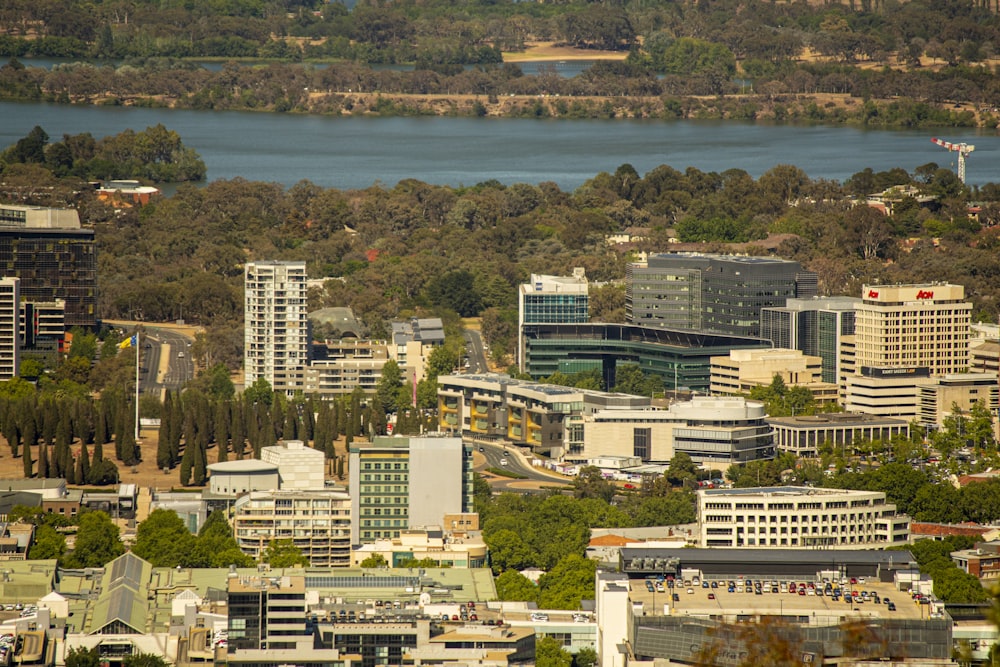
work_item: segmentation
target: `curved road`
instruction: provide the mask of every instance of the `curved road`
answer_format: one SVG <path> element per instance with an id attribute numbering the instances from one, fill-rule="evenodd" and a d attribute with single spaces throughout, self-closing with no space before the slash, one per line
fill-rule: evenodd
<path id="1" fill-rule="evenodd" d="M 488 468 L 504 469 L 524 476 L 527 479 L 516 479 L 501 477 L 492 478 L 488 480 L 493 490 L 504 491 L 526 492 L 537 490 L 537 488 L 523 488 L 524 482 L 533 482 L 532 486 L 537 486 L 539 482 L 548 485 L 568 484 L 571 480 L 563 476 L 536 468 L 530 465 L 526 457 L 518 451 L 516 447 L 485 443 L 474 443 L 477 459 L 484 461 L 475 466 L 475 470 L 482 473 Z M 501 459 L 506 459 L 507 465 L 501 465 Z"/>

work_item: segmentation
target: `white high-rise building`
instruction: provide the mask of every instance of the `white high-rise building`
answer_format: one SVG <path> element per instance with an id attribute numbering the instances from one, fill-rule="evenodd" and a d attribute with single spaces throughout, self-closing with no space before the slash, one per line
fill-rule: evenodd
<path id="1" fill-rule="evenodd" d="M 19 368 L 20 335 L 19 331 L 20 309 L 20 280 L 15 277 L 0 278 L 0 380 L 9 380 L 17 375 Z"/>
<path id="2" fill-rule="evenodd" d="M 247 387 L 260 378 L 266 379 L 276 391 L 292 391 L 301 385 L 301 378 L 308 361 L 309 342 L 306 294 L 307 290 L 305 262 L 262 261 L 247 263 L 245 269 L 245 383 Z"/>

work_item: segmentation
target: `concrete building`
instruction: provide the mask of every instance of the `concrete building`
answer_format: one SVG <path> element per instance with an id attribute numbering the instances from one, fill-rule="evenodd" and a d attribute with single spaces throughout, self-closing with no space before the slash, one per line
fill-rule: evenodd
<path id="1" fill-rule="evenodd" d="M 953 375 L 947 375 L 936 378 L 933 384 L 919 386 L 919 410 L 918 419 L 921 424 L 929 428 L 940 429 L 945 427 L 945 419 L 954 414 L 955 405 L 966 414 L 979 402 L 993 415 L 997 415 L 1000 407 L 1000 391 L 996 373 L 962 373 Z"/>
<path id="2" fill-rule="evenodd" d="M 67 327 L 77 326 L 92 330 L 97 325 L 97 287 L 96 248 L 94 230 L 81 228 L 77 210 L 3 204 L 0 207 L 0 265 L 5 266 L 4 276 L 20 278 L 20 298 L 27 302 L 48 303 L 65 300 L 65 323 Z"/>
<path id="3" fill-rule="evenodd" d="M 412 381 L 415 376 L 418 381 L 426 377 L 425 367 L 428 358 L 434 349 L 444 344 L 445 338 L 442 319 L 438 318 L 412 318 L 408 321 L 392 322 L 391 342 L 388 346 L 388 356 L 397 362 L 406 380 Z"/>
<path id="4" fill-rule="evenodd" d="M 784 307 L 788 298 L 815 296 L 817 289 L 817 275 L 803 269 L 797 262 L 775 258 L 687 253 L 651 255 L 645 264 L 628 264 L 626 276 L 626 315 L 628 323 L 659 326 L 675 329 L 717 332 L 746 337 L 760 337 L 761 308 Z"/>
<path id="5" fill-rule="evenodd" d="M 574 268 L 572 276 L 558 276 L 531 274 L 529 283 L 520 285 L 518 289 L 518 360 L 520 371 L 525 372 L 524 360 L 525 356 L 524 341 L 522 333 L 525 324 L 574 324 L 589 322 L 589 285 L 583 268 Z"/>
<path id="6" fill-rule="evenodd" d="M 280 482 L 278 465 L 255 459 L 243 459 L 230 461 L 212 463 L 207 466 L 209 474 L 209 493 L 214 496 L 233 497 L 255 491 L 269 491 L 279 489 Z"/>
<path id="7" fill-rule="evenodd" d="M 237 499 L 233 506 L 233 530 L 239 549 L 257 559 L 272 540 L 292 540 L 314 567 L 347 567 L 350 563 L 352 518 L 351 496 L 340 490 L 253 491 Z"/>
<path id="8" fill-rule="evenodd" d="M 809 389 L 818 404 L 837 403 L 839 386 L 836 382 L 825 382 L 823 378 L 822 359 L 817 356 L 808 356 L 796 349 L 774 349 L 770 350 L 732 350 L 729 355 L 711 357 L 711 392 L 715 395 L 743 395 L 758 387 L 771 385 L 775 376 L 780 376 L 786 386 L 796 386 Z"/>
<path id="9" fill-rule="evenodd" d="M 786 486 L 735 489 L 702 489 L 697 492 L 697 509 L 701 530 L 701 547 L 828 548 L 880 548 L 907 543 L 909 538 L 909 518 L 897 512 L 895 504 L 887 503 L 885 493 L 877 492 Z"/>
<path id="10" fill-rule="evenodd" d="M 819 357 L 822 361 L 823 382 L 838 383 L 841 363 L 841 341 L 844 336 L 853 336 L 855 327 L 855 309 L 862 299 L 851 297 L 815 297 L 808 299 L 787 299 L 785 307 L 766 307 L 761 309 L 761 337 L 771 340 L 775 348 L 800 349 L 804 354 Z"/>
<path id="11" fill-rule="evenodd" d="M 274 390 L 288 392 L 301 388 L 303 369 L 307 366 L 309 355 L 309 331 L 306 304 L 306 262 L 287 262 L 263 261 L 246 263 L 245 270 L 245 341 L 244 361 L 245 383 L 248 387 L 259 378 L 266 379 Z"/>
<path id="12" fill-rule="evenodd" d="M 277 466 L 280 479 L 280 489 L 284 491 L 307 491 L 323 489 L 324 487 L 326 461 L 324 452 L 307 446 L 301 440 L 289 440 L 274 446 L 261 448 L 260 462 Z"/>
<path id="13" fill-rule="evenodd" d="M 566 420 L 571 416 L 604 408 L 645 408 L 650 406 L 650 398 L 618 393 L 590 390 L 511 379 L 508 375 L 490 373 L 478 375 L 460 375 L 438 376 L 439 429 L 459 431 L 466 437 L 496 436 L 516 444 L 558 451 L 563 446 Z"/>
<path id="14" fill-rule="evenodd" d="M 240 653 L 243 661 L 259 651 L 310 652 L 314 649 L 314 639 L 312 631 L 307 629 L 305 613 L 306 605 L 305 577 L 285 575 L 281 577 L 231 577 L 227 583 L 228 629 L 228 654 Z"/>
<path id="15" fill-rule="evenodd" d="M 0 278 L 0 381 L 12 379 L 18 375 L 20 364 L 20 335 L 19 331 L 20 307 L 20 279 L 11 277 Z"/>
<path id="16" fill-rule="evenodd" d="M 910 421 L 861 413 L 824 413 L 815 415 L 803 415 L 787 417 L 768 417 L 767 422 L 773 429 L 775 446 L 778 451 L 792 453 L 800 457 L 818 457 L 823 446 L 829 446 L 835 451 L 850 452 L 856 442 L 887 442 L 897 436 L 908 438 L 910 434 Z"/>
<path id="17" fill-rule="evenodd" d="M 474 568 L 487 566 L 488 549 L 479 532 L 453 531 L 446 531 L 439 527 L 403 529 L 397 537 L 379 538 L 368 544 L 362 545 L 352 550 L 351 558 L 353 567 L 359 567 L 364 560 L 376 554 L 381 555 L 391 567 L 402 567 L 405 561 L 431 559 L 437 561 L 440 567 Z"/>
<path id="18" fill-rule="evenodd" d="M 701 465 L 723 470 L 733 464 L 774 457 L 774 443 L 772 430 L 765 420 L 765 411 L 762 403 L 735 397 L 725 398 L 704 396 L 672 404 L 669 409 L 628 409 L 600 410 L 572 417 L 567 425 L 563 461 L 586 462 L 601 456 L 633 456 L 645 462 L 667 463 L 677 452 L 684 452 Z"/>
<path id="19" fill-rule="evenodd" d="M 383 341 L 365 341 L 353 339 L 342 339 L 338 340 L 328 340 L 321 344 L 315 342 L 312 347 L 312 359 L 308 367 L 304 369 L 302 390 L 307 395 L 333 396 L 351 394 L 357 387 L 369 394 L 374 393 L 382 376 L 382 369 L 389 357 L 388 345 Z"/>
<path id="20" fill-rule="evenodd" d="M 658 375 L 667 389 L 689 390 L 708 393 L 710 385 L 710 360 L 712 356 L 727 354 L 734 349 L 771 349 L 771 343 L 762 339 L 715 333 L 676 330 L 655 326 L 591 323 L 587 324 L 527 324 L 522 327 L 525 351 L 525 372 L 534 378 L 546 378 L 557 372 L 570 373 L 598 370 L 606 387 L 615 387 L 617 367 L 622 364 L 638 364 L 644 373 Z"/>
<path id="21" fill-rule="evenodd" d="M 855 363 L 858 371 L 863 373 L 865 368 L 926 368 L 930 376 L 967 372 L 970 360 L 969 349 L 971 303 L 965 301 L 964 287 L 960 285 L 942 284 L 923 284 L 919 285 L 864 285 L 862 303 L 857 306 L 855 332 Z"/>
<path id="22" fill-rule="evenodd" d="M 471 512 L 473 491 L 472 447 L 463 443 L 462 438 L 441 433 L 420 436 L 398 437 L 375 437 L 372 443 L 353 443 L 349 452 L 349 487 L 354 520 L 351 526 L 351 545 L 369 544 L 378 538 L 397 538 L 404 529 L 419 526 L 440 525 L 445 515 Z"/>
<path id="23" fill-rule="evenodd" d="M 925 591 L 929 582 L 911 580 L 915 564 L 912 555 L 904 551 L 797 549 L 758 550 L 740 549 L 683 549 L 624 548 L 622 569 L 629 581 L 615 582 L 617 588 L 628 590 L 625 606 L 612 597 L 612 609 L 625 611 L 626 642 L 618 640 L 616 631 L 604 644 L 610 655 L 601 654 L 605 665 L 626 659 L 637 664 L 773 664 L 772 653 L 793 647 L 793 662 L 820 666 L 865 665 L 886 662 L 903 667 L 944 667 L 952 662 L 953 639 L 958 637 L 958 626 L 938 599 L 930 599 L 927 605 L 911 603 L 909 592 L 918 585 Z M 663 575 L 674 588 L 648 591 L 640 580 L 649 575 Z M 603 618 L 600 579 L 597 584 L 597 618 Z M 745 581 L 761 584 L 760 594 L 745 590 Z M 695 576 L 702 582 L 716 582 L 717 588 L 694 586 Z M 975 656 L 980 660 L 988 653 L 988 645 Z M 858 599 L 843 594 L 858 589 Z M 869 594 L 865 602 L 862 589 Z"/>

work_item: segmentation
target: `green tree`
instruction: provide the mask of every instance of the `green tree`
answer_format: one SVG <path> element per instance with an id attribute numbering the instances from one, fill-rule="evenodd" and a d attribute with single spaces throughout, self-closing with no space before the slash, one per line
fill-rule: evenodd
<path id="1" fill-rule="evenodd" d="M 509 569 L 500 574 L 496 579 L 496 586 L 498 597 L 501 601 L 537 601 L 539 592 L 538 587 L 529 579 L 514 569 Z"/>
<path id="2" fill-rule="evenodd" d="M 65 660 L 66 667 L 100 667 L 101 661 L 97 646 L 89 649 L 82 647 L 73 647 L 68 650 Z"/>
<path id="3" fill-rule="evenodd" d="M 261 555 L 261 561 L 270 565 L 276 568 L 286 568 L 309 565 L 308 560 L 299 548 L 295 546 L 292 540 L 289 539 L 285 540 L 272 540 Z"/>
<path id="4" fill-rule="evenodd" d="M 402 372 L 396 360 L 390 359 L 382 366 L 382 373 L 376 389 L 376 403 L 384 414 L 397 411 L 397 400 L 400 390 L 403 386 Z"/>
<path id="5" fill-rule="evenodd" d="M 579 609 L 581 599 L 593 599 L 596 562 L 576 554 L 570 554 L 561 559 L 553 569 L 539 579 L 539 606 L 548 609 Z"/>
<path id="6" fill-rule="evenodd" d="M 223 512 L 215 510 L 208 517 L 199 532 L 188 560 L 191 567 L 227 567 L 232 564 L 241 567 L 252 567 L 254 563 L 252 557 L 242 552 L 238 547 L 230 526 Z"/>
<path id="7" fill-rule="evenodd" d="M 360 566 L 363 568 L 381 568 L 388 567 L 388 562 L 382 554 L 376 553 L 367 557 L 361 561 Z"/>
<path id="8" fill-rule="evenodd" d="M 168 667 L 169 663 L 161 656 L 154 654 L 142 653 L 126 656 L 123 662 L 123 667 Z"/>
<path id="9" fill-rule="evenodd" d="M 65 557 L 65 566 L 73 568 L 102 567 L 125 552 L 125 548 L 120 539 L 118 527 L 114 524 L 105 512 L 87 512 L 81 515 L 73 551 Z"/>
<path id="10" fill-rule="evenodd" d="M 588 647 L 582 647 L 573 657 L 573 667 L 597 667 L 598 661 L 598 656 L 595 649 Z"/>
<path id="11" fill-rule="evenodd" d="M 697 477 L 697 466 L 686 452 L 676 452 L 669 462 L 669 466 L 666 475 L 670 482 L 677 485 L 682 485 L 686 483 L 695 481 Z"/>
<path id="12" fill-rule="evenodd" d="M 617 490 L 614 484 L 604 478 L 600 469 L 595 466 L 583 466 L 573 481 L 573 493 L 575 498 L 598 498 L 610 503 L 615 495 Z"/>
<path id="13" fill-rule="evenodd" d="M 555 638 L 546 636 L 536 642 L 536 652 L 535 663 L 537 667 L 571 667 L 572 663 L 572 657 L 570 653 L 564 649 L 561 642 Z"/>
<path id="14" fill-rule="evenodd" d="M 66 538 L 52 527 L 48 525 L 43 525 L 38 528 L 34 539 L 34 543 L 29 550 L 28 557 L 31 560 L 61 559 L 64 555 L 66 551 Z"/>
<path id="15" fill-rule="evenodd" d="M 146 519 L 139 523 L 136 533 L 136 539 L 131 552 L 158 567 L 174 567 L 180 565 L 186 565 L 194 547 L 195 539 L 177 513 L 172 510 L 155 509 Z"/>

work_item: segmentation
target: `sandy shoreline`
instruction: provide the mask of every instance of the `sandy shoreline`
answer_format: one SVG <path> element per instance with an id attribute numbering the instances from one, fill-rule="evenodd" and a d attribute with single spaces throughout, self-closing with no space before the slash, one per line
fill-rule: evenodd
<path id="1" fill-rule="evenodd" d="M 513 52 L 502 52 L 504 63 L 551 61 L 610 60 L 623 60 L 628 56 L 628 52 L 580 49 L 566 46 L 557 46 L 552 42 L 527 42 L 525 51 Z"/>

